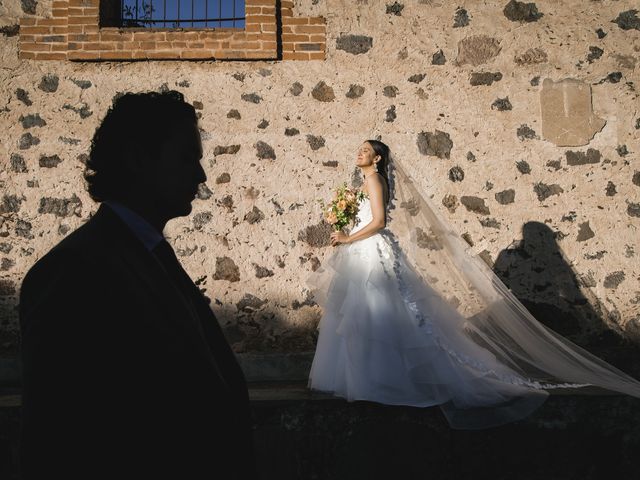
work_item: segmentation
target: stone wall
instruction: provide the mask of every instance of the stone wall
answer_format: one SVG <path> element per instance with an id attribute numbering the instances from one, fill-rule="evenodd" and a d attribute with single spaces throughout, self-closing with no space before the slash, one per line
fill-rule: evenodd
<path id="1" fill-rule="evenodd" d="M 633 339 L 640 339 L 640 171 L 640 103 L 639 96 L 640 18 L 636 1 L 538 1 L 526 4 L 504 0 L 450 2 L 434 0 L 377 1 L 295 0 L 295 16 L 326 18 L 326 60 L 303 61 L 162 61 L 89 63 L 19 59 L 18 20 L 28 14 L 49 15 L 51 5 L 31 0 L 5 0 L 0 7 L 0 127 L 3 135 L 0 150 L 0 356 L 13 356 L 17 345 L 16 301 L 22 276 L 41 255 L 88 218 L 97 208 L 83 189 L 82 172 L 91 137 L 116 93 L 177 88 L 198 109 L 205 153 L 203 161 L 208 177 L 189 217 L 170 222 L 167 233 L 186 268 L 208 298 L 236 351 L 312 351 L 320 312 L 308 296 L 305 279 L 320 266 L 331 250 L 316 199 L 326 199 L 336 184 L 356 178 L 354 154 L 363 140 L 379 135 L 406 165 L 443 214 L 537 315 L 577 341 L 596 346 L 603 324 Z"/>

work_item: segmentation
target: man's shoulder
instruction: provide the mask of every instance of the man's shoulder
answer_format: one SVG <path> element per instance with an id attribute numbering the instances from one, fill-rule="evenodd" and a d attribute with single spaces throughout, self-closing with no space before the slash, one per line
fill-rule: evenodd
<path id="1" fill-rule="evenodd" d="M 102 264 L 108 264 L 113 251 L 113 236 L 118 235 L 116 223 L 115 231 L 110 218 L 103 218 L 113 214 L 101 208 L 98 212 L 84 224 L 71 233 L 52 248 L 31 267 L 24 279 L 23 286 L 31 281 L 42 280 L 49 276 L 53 277 L 60 275 L 70 276 L 85 271 L 90 271 Z"/>

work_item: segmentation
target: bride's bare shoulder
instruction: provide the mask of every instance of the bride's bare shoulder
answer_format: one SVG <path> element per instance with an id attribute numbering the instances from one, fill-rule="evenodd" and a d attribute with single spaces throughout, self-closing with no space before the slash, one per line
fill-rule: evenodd
<path id="1" fill-rule="evenodd" d="M 383 177 L 378 173 L 373 173 L 365 177 L 364 187 L 365 189 L 369 189 L 372 187 L 377 187 L 382 188 L 385 184 Z"/>

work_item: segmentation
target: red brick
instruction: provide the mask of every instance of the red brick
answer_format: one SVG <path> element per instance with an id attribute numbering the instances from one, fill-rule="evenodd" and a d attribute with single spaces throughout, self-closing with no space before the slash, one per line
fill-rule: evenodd
<path id="1" fill-rule="evenodd" d="M 28 52 L 21 50 L 20 49 L 19 55 L 19 59 L 35 59 L 35 52 Z"/>
<path id="2" fill-rule="evenodd" d="M 326 35 L 310 35 L 309 37 L 309 41 L 312 42 L 318 42 L 322 43 L 326 42 Z"/>
<path id="3" fill-rule="evenodd" d="M 293 8 L 294 6 L 294 2 L 289 0 L 282 0 L 281 3 L 281 7 L 284 8 Z"/>
<path id="4" fill-rule="evenodd" d="M 309 57 L 310 58 L 308 53 L 298 52 L 283 52 L 283 60 L 309 60 Z"/>
<path id="5" fill-rule="evenodd" d="M 51 27 L 41 26 L 26 26 L 20 28 L 20 34 L 34 35 L 41 34 L 50 34 L 51 32 Z"/>
<path id="6" fill-rule="evenodd" d="M 293 52 L 295 44 L 293 42 L 289 42 L 285 43 L 283 42 L 282 46 L 283 50 L 283 52 Z"/>
<path id="7" fill-rule="evenodd" d="M 76 51 L 72 52 L 68 52 L 67 57 L 70 60 L 95 60 L 99 59 L 99 53 L 97 52 Z"/>
<path id="8" fill-rule="evenodd" d="M 309 20 L 309 24 L 314 25 L 318 25 L 323 24 L 321 25 L 326 25 L 326 19 L 323 17 L 311 17 L 307 20 Z"/>
<path id="9" fill-rule="evenodd" d="M 151 50 L 155 49 L 156 45 L 156 42 L 148 41 L 141 41 L 140 44 L 140 48 L 143 50 Z"/>
<path id="10" fill-rule="evenodd" d="M 112 51 L 108 52 L 100 52 L 98 57 L 102 60 L 129 60 L 133 59 L 133 52 L 129 51 Z"/>
<path id="11" fill-rule="evenodd" d="M 102 42 L 88 42 L 81 45 L 84 50 L 94 50 L 99 51 L 105 49 L 104 46 L 105 44 Z"/>
<path id="12" fill-rule="evenodd" d="M 68 33 L 83 33 L 83 26 L 81 25 L 70 25 L 72 26 L 67 26 L 67 29 Z"/>
<path id="13" fill-rule="evenodd" d="M 133 33 L 133 40 L 146 41 L 166 41 L 166 32 L 140 32 L 138 31 Z"/>
<path id="14" fill-rule="evenodd" d="M 276 13 L 276 8 L 274 7 L 261 7 L 261 13 L 264 15 L 275 15 Z"/>
<path id="15" fill-rule="evenodd" d="M 147 52 L 147 58 L 152 59 L 176 60 L 181 59 L 180 52 L 176 51 L 156 51 L 152 52 Z"/>
<path id="16" fill-rule="evenodd" d="M 311 60 L 325 60 L 326 58 L 326 53 L 324 52 L 309 52 L 310 61 Z"/>
<path id="17" fill-rule="evenodd" d="M 90 39 L 89 34 L 85 34 L 79 33 L 81 34 L 77 34 L 73 33 L 75 34 L 68 34 L 68 41 L 73 42 L 81 42 L 90 41 Z M 96 41 L 99 39 L 97 38 L 96 38 L 92 41 Z"/>
<path id="18" fill-rule="evenodd" d="M 54 0 L 52 3 L 52 9 L 66 9 L 68 6 L 68 1 L 56 0 Z"/>
<path id="19" fill-rule="evenodd" d="M 299 52 L 323 52 L 324 50 L 324 44 L 312 43 L 296 43 L 294 51 Z"/>
<path id="20" fill-rule="evenodd" d="M 187 42 L 187 49 L 203 49 L 204 47 L 204 42 L 198 41 L 196 42 Z"/>
<path id="21" fill-rule="evenodd" d="M 215 58 L 226 59 L 244 59 L 248 56 L 246 51 L 241 51 L 224 49 L 219 51 L 215 52 Z"/>
<path id="22" fill-rule="evenodd" d="M 246 59 L 256 59 L 254 60 L 261 59 L 276 59 L 276 52 L 274 51 L 250 51 L 247 55 Z"/>
<path id="23" fill-rule="evenodd" d="M 182 32 L 181 39 L 185 40 L 186 41 L 196 41 L 200 39 L 200 32 L 192 31 L 184 31 L 186 32 Z"/>
<path id="24" fill-rule="evenodd" d="M 204 43 L 204 49 L 211 50 L 218 50 L 222 48 L 221 43 L 222 42 L 216 41 L 205 40 Z M 172 46 L 175 48 L 175 45 Z"/>
<path id="25" fill-rule="evenodd" d="M 246 16 L 254 14 L 260 14 L 261 12 L 262 7 L 258 6 L 246 6 L 245 9 L 245 14 Z"/>
<path id="26" fill-rule="evenodd" d="M 58 52 L 37 52 L 35 58 L 37 60 L 65 60 L 67 59 L 67 55 L 66 53 Z"/>
<path id="27" fill-rule="evenodd" d="M 251 5 L 270 6 L 274 6 L 275 4 L 275 0 L 245 0 L 245 5 L 249 6 Z"/>
<path id="28" fill-rule="evenodd" d="M 282 37 L 282 41 L 285 42 L 308 42 L 309 40 L 309 35 L 295 34 L 283 34 Z"/>
<path id="29" fill-rule="evenodd" d="M 34 52 L 39 51 L 50 51 L 51 49 L 51 45 L 46 43 L 26 43 L 20 45 L 20 50 L 23 51 L 30 51 Z"/>
<path id="30" fill-rule="evenodd" d="M 66 43 L 67 40 L 65 35 L 47 35 L 39 37 L 39 41 L 41 43 Z"/>
<path id="31" fill-rule="evenodd" d="M 102 31 L 99 35 L 101 41 L 129 41 L 133 40 L 133 32 L 108 32 Z"/>
<path id="32" fill-rule="evenodd" d="M 51 51 L 57 51 L 55 52 L 64 51 L 66 52 L 68 49 L 68 45 L 65 43 L 63 44 L 52 44 L 51 47 Z"/>
<path id="33" fill-rule="evenodd" d="M 258 32 L 262 31 L 261 26 L 260 24 L 247 24 L 245 28 L 245 31 L 248 32 Z"/>
<path id="34" fill-rule="evenodd" d="M 309 18 L 305 17 L 292 17 L 290 18 L 283 18 L 282 21 L 283 26 L 286 25 L 305 25 L 309 24 Z"/>
<path id="35" fill-rule="evenodd" d="M 96 16 L 69 16 L 68 19 L 68 24 L 71 25 L 77 24 L 88 25 L 97 25 L 98 21 L 98 17 Z"/>
<path id="36" fill-rule="evenodd" d="M 68 15 L 68 10 L 65 8 L 53 8 L 52 11 L 52 17 L 55 18 L 66 18 Z"/>
<path id="37" fill-rule="evenodd" d="M 99 1 L 101 0 L 69 0 L 69 2 L 68 3 L 70 7 L 99 7 Z"/>
<path id="38" fill-rule="evenodd" d="M 275 25 L 276 20 L 275 15 L 253 15 L 251 16 L 246 18 L 246 24 L 265 23 L 274 23 Z"/>
<path id="39" fill-rule="evenodd" d="M 256 40 L 269 41 L 277 41 L 277 35 L 274 33 L 263 33 L 256 36 Z"/>
<path id="40" fill-rule="evenodd" d="M 285 17 L 289 18 L 293 17 L 293 9 L 291 8 L 281 8 L 281 15 L 284 19 Z"/>
<path id="41" fill-rule="evenodd" d="M 165 40 L 168 41 L 180 41 L 184 40 L 183 33 L 182 31 L 167 31 L 166 34 Z"/>
<path id="42" fill-rule="evenodd" d="M 260 47 L 260 42 L 255 41 L 257 42 L 231 42 L 229 46 L 233 49 L 241 50 L 248 49 L 259 49 Z"/>
<path id="43" fill-rule="evenodd" d="M 180 58 L 185 59 L 211 59 L 215 57 L 212 51 L 208 50 L 200 49 L 202 50 L 185 50 L 181 51 Z"/>
<path id="44" fill-rule="evenodd" d="M 263 40 L 261 47 L 262 50 L 276 50 L 277 48 L 277 42 L 264 42 Z"/>
<path id="45" fill-rule="evenodd" d="M 298 25 L 294 27 L 295 33 L 308 34 L 320 34 L 325 33 L 325 26 L 321 25 Z"/>
<path id="46" fill-rule="evenodd" d="M 222 40 L 225 39 L 233 39 L 242 38 L 246 37 L 247 34 L 244 32 L 238 32 L 218 31 L 213 31 L 209 37 L 207 38 L 213 38 Z"/>
<path id="47" fill-rule="evenodd" d="M 147 59 L 148 57 L 149 51 L 141 50 L 135 50 L 132 52 L 132 58 L 135 59 Z"/>

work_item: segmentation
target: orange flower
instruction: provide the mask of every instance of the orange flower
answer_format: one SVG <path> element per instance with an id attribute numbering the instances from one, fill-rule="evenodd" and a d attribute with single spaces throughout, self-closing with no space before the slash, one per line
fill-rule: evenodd
<path id="1" fill-rule="evenodd" d="M 343 211 L 346 209 L 347 205 L 347 201 L 345 200 L 341 200 L 337 202 L 337 208 L 342 211 Z"/>
<path id="2" fill-rule="evenodd" d="M 326 221 L 330 224 L 336 224 L 338 220 L 336 214 L 332 212 L 328 212 L 325 217 Z"/>

